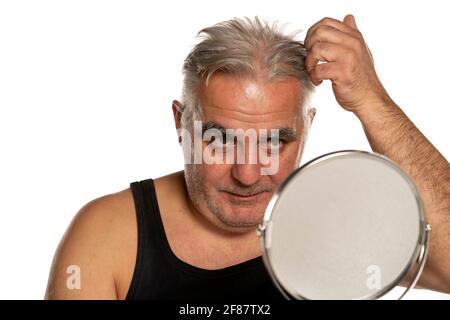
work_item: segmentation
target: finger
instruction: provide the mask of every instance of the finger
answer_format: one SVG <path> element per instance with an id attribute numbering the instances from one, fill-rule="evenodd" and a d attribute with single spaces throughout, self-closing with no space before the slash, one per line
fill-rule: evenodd
<path id="1" fill-rule="evenodd" d="M 343 22 L 344 24 L 356 30 L 358 30 L 358 28 L 356 24 L 355 17 L 353 15 L 349 14 L 345 16 Z"/>
<path id="2" fill-rule="evenodd" d="M 310 49 L 315 43 L 319 42 L 327 42 L 346 45 L 347 43 L 350 48 L 360 42 L 360 40 L 352 35 L 341 31 L 333 27 L 328 26 L 324 25 L 320 25 L 310 36 L 305 42 L 305 48 Z"/>
<path id="3" fill-rule="evenodd" d="M 335 62 L 331 62 L 329 63 L 324 63 L 316 65 L 311 71 L 309 75 L 311 82 L 316 85 L 316 86 L 321 84 L 323 80 L 327 80 L 336 81 L 339 74 L 339 64 Z"/>
<path id="4" fill-rule="evenodd" d="M 331 43 L 327 42 L 316 42 L 311 48 L 308 52 L 305 61 L 305 67 L 309 73 L 319 62 L 338 62 L 343 61 L 348 58 L 351 54 L 351 50 L 338 44 Z"/>
<path id="5" fill-rule="evenodd" d="M 328 26 L 333 27 L 343 32 L 345 32 L 351 34 L 355 34 L 355 29 L 345 24 L 341 21 L 331 18 L 327 17 L 319 21 L 312 26 L 308 30 L 305 38 L 305 42 L 310 36 L 318 27 L 322 25 L 326 25 Z"/>

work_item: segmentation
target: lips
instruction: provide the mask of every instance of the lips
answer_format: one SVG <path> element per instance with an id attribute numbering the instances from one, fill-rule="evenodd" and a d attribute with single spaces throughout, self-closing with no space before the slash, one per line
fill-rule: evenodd
<path id="1" fill-rule="evenodd" d="M 242 200 L 251 200 L 259 198 L 257 197 L 263 194 L 263 192 L 258 193 L 250 195 L 242 195 L 229 192 L 227 192 L 232 198 Z"/>

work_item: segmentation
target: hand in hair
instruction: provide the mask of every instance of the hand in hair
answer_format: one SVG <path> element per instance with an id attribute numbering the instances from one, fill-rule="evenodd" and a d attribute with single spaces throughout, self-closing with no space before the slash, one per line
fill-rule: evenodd
<path id="1" fill-rule="evenodd" d="M 375 70 L 372 55 L 356 25 L 355 18 L 351 15 L 347 15 L 342 22 L 331 18 L 324 18 L 312 26 L 308 31 L 305 40 L 305 45 L 307 49 L 306 67 L 312 82 L 317 86 L 321 84 L 323 80 L 331 80 L 334 93 L 338 103 L 346 110 L 357 113 L 375 104 L 385 103 L 391 101 L 389 96 L 379 80 Z"/>

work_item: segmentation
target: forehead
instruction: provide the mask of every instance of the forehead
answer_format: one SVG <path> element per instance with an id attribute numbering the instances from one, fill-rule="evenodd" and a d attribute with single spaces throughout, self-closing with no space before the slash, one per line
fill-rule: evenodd
<path id="1" fill-rule="evenodd" d="M 262 79 L 257 79 L 217 73 L 212 76 L 207 87 L 204 81 L 199 85 L 198 92 L 199 101 L 203 110 L 204 121 L 217 121 L 229 127 L 262 127 L 293 126 L 299 117 L 301 110 L 300 106 L 303 100 L 303 90 L 298 79 L 291 77 L 275 80 L 268 82 Z"/>

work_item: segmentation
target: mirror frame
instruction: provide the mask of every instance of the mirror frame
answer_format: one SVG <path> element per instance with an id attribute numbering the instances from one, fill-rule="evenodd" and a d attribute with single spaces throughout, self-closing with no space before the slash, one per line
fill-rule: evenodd
<path id="1" fill-rule="evenodd" d="M 414 195 L 419 211 L 419 239 L 415 250 L 409 262 L 402 272 L 393 283 L 388 286 L 381 291 L 364 299 L 378 299 L 386 295 L 399 285 L 414 268 L 418 268 L 414 276 L 409 284 L 397 299 L 402 299 L 409 290 L 415 286 L 421 275 L 427 258 L 429 246 L 429 238 L 431 230 L 430 226 L 426 221 L 423 203 L 419 193 L 415 185 L 409 176 L 394 162 L 387 157 L 377 153 L 358 150 L 342 150 L 325 154 L 315 158 L 306 163 L 295 170 L 280 184 L 274 193 L 265 211 L 262 223 L 258 226 L 257 233 L 261 241 L 263 262 L 273 282 L 287 300 L 293 299 L 306 300 L 309 299 L 299 294 L 295 297 L 285 289 L 276 277 L 273 269 L 271 265 L 269 256 L 271 249 L 270 229 L 272 224 L 271 217 L 279 199 L 280 195 L 294 177 L 300 173 L 306 168 L 308 168 L 326 160 L 355 153 L 369 157 L 373 157 L 384 162 L 390 166 L 402 176 L 409 185 Z"/>

